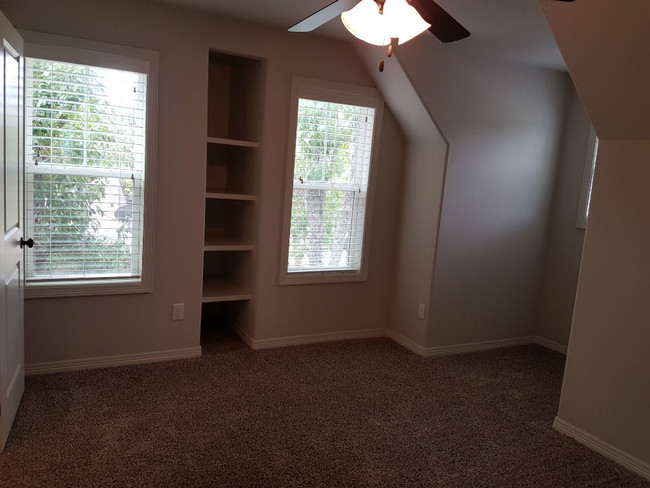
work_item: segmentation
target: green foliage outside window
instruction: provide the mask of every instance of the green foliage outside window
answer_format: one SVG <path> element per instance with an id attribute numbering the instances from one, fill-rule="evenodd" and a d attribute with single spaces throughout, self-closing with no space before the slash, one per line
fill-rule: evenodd
<path id="1" fill-rule="evenodd" d="M 294 170 L 294 185 L 291 220 L 289 259 L 294 266 L 304 268 L 345 267 L 347 263 L 340 263 L 350 246 L 352 220 L 357 191 L 353 188 L 355 181 L 355 152 L 360 141 L 358 140 L 360 107 L 310 100 L 300 99 L 297 121 L 296 148 Z M 331 189 L 313 188 L 324 185 L 331 185 Z"/>
<path id="2" fill-rule="evenodd" d="M 32 155 L 36 166 L 33 171 L 32 233 L 37 245 L 34 249 L 32 270 L 35 277 L 52 275 L 61 276 L 102 273 L 122 273 L 131 271 L 130 222 L 117 222 L 116 238 L 108 238 L 100 232 L 100 222 L 105 216 L 100 204 L 109 185 L 119 182 L 127 199 L 132 195 L 132 180 L 74 174 L 59 174 L 64 171 L 50 171 L 56 164 L 105 168 L 134 167 L 128 140 L 115 135 L 111 124 L 118 122 L 116 111 L 110 104 L 105 88 L 93 68 L 72 64 L 33 60 Z"/>

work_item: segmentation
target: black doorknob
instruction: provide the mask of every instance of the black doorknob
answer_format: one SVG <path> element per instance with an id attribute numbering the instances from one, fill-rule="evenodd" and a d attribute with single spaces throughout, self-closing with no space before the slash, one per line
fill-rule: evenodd
<path id="1" fill-rule="evenodd" d="M 32 237 L 26 240 L 25 239 L 21 237 L 20 241 L 20 245 L 21 249 L 24 248 L 25 245 L 30 248 L 32 248 L 33 247 L 35 243 Z"/>

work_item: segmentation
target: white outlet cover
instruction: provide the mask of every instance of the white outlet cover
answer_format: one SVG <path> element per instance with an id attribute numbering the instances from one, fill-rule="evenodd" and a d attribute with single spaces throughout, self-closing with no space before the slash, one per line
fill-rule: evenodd
<path id="1" fill-rule="evenodd" d="M 173 304 L 172 311 L 172 320 L 183 320 L 184 316 L 184 303 L 179 303 L 181 304 Z"/>
<path id="2" fill-rule="evenodd" d="M 419 303 L 418 306 L 418 318 L 420 319 L 424 319 L 425 317 L 426 308 L 425 304 L 421 303 Z"/>

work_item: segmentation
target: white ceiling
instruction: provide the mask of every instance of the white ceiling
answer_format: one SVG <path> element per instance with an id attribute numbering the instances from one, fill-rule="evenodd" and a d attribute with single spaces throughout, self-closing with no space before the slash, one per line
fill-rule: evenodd
<path id="1" fill-rule="evenodd" d="M 458 42 L 457 48 L 461 47 L 474 55 L 489 56 L 541 67 L 562 70 L 567 69 L 540 8 L 536 0 L 436 0 L 439 4 L 452 15 L 471 32 L 471 37 Z M 287 28 L 328 4 L 333 0 L 283 0 L 272 2 L 261 0 L 155 0 L 196 9 L 208 11 L 231 17 L 282 28 Z M 351 37 L 336 18 L 313 32 L 317 34 L 341 38 Z"/>

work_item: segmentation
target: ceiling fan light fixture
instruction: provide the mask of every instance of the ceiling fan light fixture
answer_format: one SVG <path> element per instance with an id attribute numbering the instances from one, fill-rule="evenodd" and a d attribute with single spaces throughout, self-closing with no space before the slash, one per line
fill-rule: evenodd
<path id="1" fill-rule="evenodd" d="M 398 38 L 398 44 L 402 44 L 408 41 L 427 30 L 431 25 L 424 20 L 413 6 L 409 5 L 406 0 L 386 0 L 384 7 L 384 15 L 388 20 L 390 35 L 391 38 Z"/>
<path id="2" fill-rule="evenodd" d="M 356 37 L 371 44 L 381 46 L 389 45 L 392 38 L 397 38 L 400 45 L 430 28 L 430 24 L 424 21 L 417 11 L 404 0 L 386 0 L 383 7 L 383 14 L 380 13 L 378 4 L 373 0 L 363 0 L 351 9 L 341 14 L 341 20 L 348 31 Z"/>
<path id="3" fill-rule="evenodd" d="M 373 45 L 382 46 L 390 44 L 390 37 L 387 36 L 385 17 L 379 13 L 378 5 L 373 0 L 363 0 L 349 10 L 341 13 L 341 20 L 343 24 L 350 33 L 359 39 Z"/>

